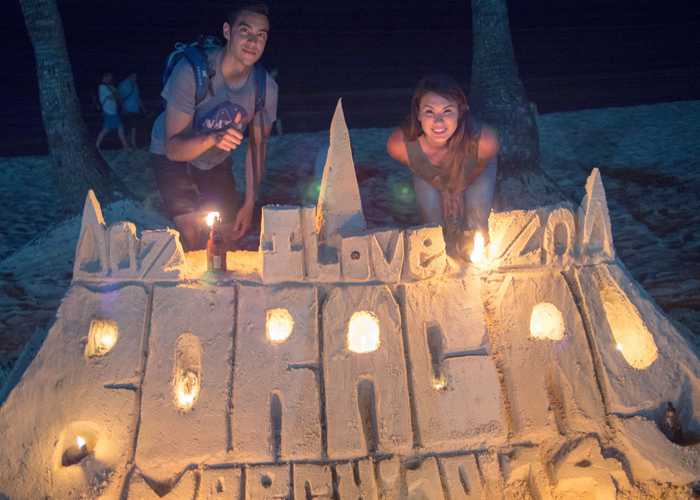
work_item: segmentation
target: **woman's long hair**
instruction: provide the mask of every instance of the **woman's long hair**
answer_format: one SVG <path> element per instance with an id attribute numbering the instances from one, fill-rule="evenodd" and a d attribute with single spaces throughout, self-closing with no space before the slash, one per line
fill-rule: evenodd
<path id="1" fill-rule="evenodd" d="M 446 187 L 451 190 L 463 189 L 463 180 L 466 176 L 467 158 L 471 137 L 468 123 L 469 109 L 465 93 L 456 80 L 448 75 L 437 74 L 424 77 L 418 82 L 412 98 L 410 113 L 402 127 L 406 142 L 416 141 L 424 132 L 418 118 L 420 111 L 420 102 L 423 96 L 431 92 L 455 102 L 458 107 L 458 123 L 455 131 L 448 141 L 448 151 L 446 157 Z"/>

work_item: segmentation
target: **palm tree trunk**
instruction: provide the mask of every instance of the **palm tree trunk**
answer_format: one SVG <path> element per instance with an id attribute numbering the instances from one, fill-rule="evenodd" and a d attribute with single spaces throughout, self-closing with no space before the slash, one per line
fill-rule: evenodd
<path id="1" fill-rule="evenodd" d="M 498 130 L 501 142 L 499 157 L 499 186 L 496 203 L 499 209 L 526 209 L 561 200 L 561 194 L 558 189 L 539 167 L 539 137 L 534 106 L 528 100 L 524 86 L 519 76 L 511 38 L 506 0 L 471 0 L 472 16 L 473 52 L 470 91 L 470 105 L 476 116 Z"/>
<path id="2" fill-rule="evenodd" d="M 26 26 L 34 49 L 42 116 L 59 195 L 59 205 L 64 215 L 77 213 L 81 210 L 88 189 L 93 188 L 101 199 L 110 199 L 111 195 L 108 165 L 97 152 L 88 135 L 87 128 L 83 119 L 75 88 L 72 70 L 66 47 L 62 22 L 55 0 L 20 0 Z"/>

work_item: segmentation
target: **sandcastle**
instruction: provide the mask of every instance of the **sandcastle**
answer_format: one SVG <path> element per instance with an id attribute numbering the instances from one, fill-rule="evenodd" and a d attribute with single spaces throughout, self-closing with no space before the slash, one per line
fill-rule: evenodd
<path id="1" fill-rule="evenodd" d="M 129 221 L 106 225 L 94 194 L 87 195 L 71 286 L 41 349 L 0 410 L 0 497 L 23 498 L 313 499 L 607 498 L 649 496 L 693 483 L 700 477 L 697 441 L 700 376 L 696 357 L 679 332 L 627 272 L 615 254 L 605 194 L 599 172 L 593 169 L 580 207 L 564 203 L 532 210 L 490 214 L 488 247 L 467 266 L 448 258 L 441 227 L 366 229 L 347 130 L 339 102 L 330 130 L 330 147 L 317 207 L 264 206 L 259 252 L 228 252 L 229 274 L 214 276 L 206 273 L 204 252 L 183 253 L 176 230 L 138 231 Z M 676 407 L 684 438 L 664 433 L 663 417 L 668 401 Z"/>

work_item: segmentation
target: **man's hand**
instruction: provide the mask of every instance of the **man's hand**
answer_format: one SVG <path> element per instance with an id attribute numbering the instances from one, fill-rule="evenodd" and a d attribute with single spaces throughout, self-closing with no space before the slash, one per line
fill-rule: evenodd
<path id="1" fill-rule="evenodd" d="M 241 113 L 238 111 L 232 125 L 224 129 L 212 132 L 214 139 L 214 145 L 218 148 L 228 152 L 235 150 L 240 145 L 243 140 L 243 134 L 239 129 L 241 118 Z"/>
<path id="2" fill-rule="evenodd" d="M 240 208 L 235 217 L 231 237 L 231 241 L 236 241 L 243 237 L 247 233 L 251 226 L 254 207 L 253 203 L 245 204 Z"/>

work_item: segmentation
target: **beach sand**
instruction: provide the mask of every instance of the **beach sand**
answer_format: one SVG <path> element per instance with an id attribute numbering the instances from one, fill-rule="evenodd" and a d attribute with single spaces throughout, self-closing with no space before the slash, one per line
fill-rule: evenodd
<path id="1" fill-rule="evenodd" d="M 593 166 L 601 170 L 611 214 L 613 233 L 619 258 L 655 300 L 700 349 L 700 215 L 700 199 L 697 195 L 700 177 L 700 100 L 652 105 L 546 114 L 539 116 L 542 167 L 560 186 L 564 196 L 578 205 L 583 195 L 585 180 Z M 49 327 L 58 305 L 71 281 L 73 256 L 80 226 L 79 216 L 62 222 L 56 218 L 55 193 L 46 156 L 0 157 L 0 213 L 3 226 L 0 247 L 0 361 L 9 365 L 33 333 Z M 385 144 L 390 128 L 351 129 L 352 148 L 368 226 L 409 225 L 418 223 L 409 172 L 385 155 Z M 319 185 L 314 176 L 314 159 L 328 132 L 276 135 L 269 142 L 267 168 L 262 194 L 265 203 L 314 204 Z M 134 191 L 146 200 L 140 204 L 126 199 L 103 207 L 108 224 L 122 219 L 134 222 L 140 230 L 168 226 L 168 220 L 158 213 L 159 204 L 145 150 L 131 152 L 107 151 L 106 156 L 111 165 Z M 256 249 L 260 220 L 242 244 L 245 249 Z M 243 186 L 243 173 L 239 167 L 234 174 Z M 240 167 L 242 150 L 234 155 Z"/>

